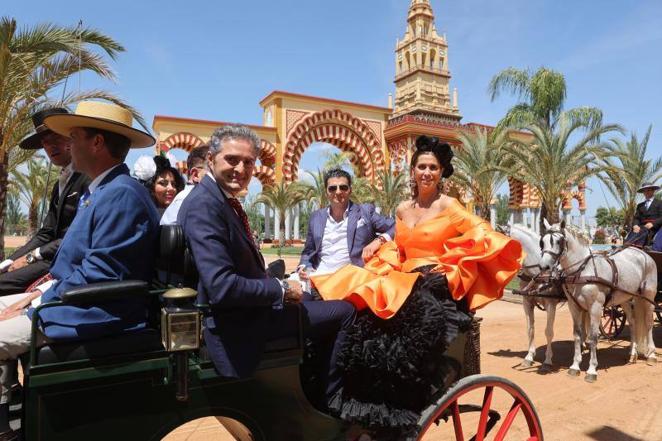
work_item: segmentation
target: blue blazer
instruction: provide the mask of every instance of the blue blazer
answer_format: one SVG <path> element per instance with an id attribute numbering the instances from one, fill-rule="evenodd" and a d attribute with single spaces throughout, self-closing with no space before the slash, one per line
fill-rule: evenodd
<path id="1" fill-rule="evenodd" d="M 184 200 L 178 215 L 178 222 L 182 227 L 199 274 L 198 301 L 211 305 L 211 315 L 205 318 L 205 340 L 209 354 L 219 374 L 228 377 L 249 377 L 257 366 L 266 342 L 271 311 L 283 307 L 283 293 L 279 280 L 267 278 L 263 258 L 244 229 L 239 218 L 214 180 L 206 175 Z"/>
<path id="2" fill-rule="evenodd" d="M 129 176 L 129 169 L 122 163 L 110 172 L 79 209 L 56 254 L 50 272 L 58 282 L 42 294 L 42 302 L 58 301 L 63 293 L 72 288 L 96 282 L 136 279 L 148 281 L 152 278 L 159 222 L 157 211 L 146 189 Z M 90 339 L 145 328 L 147 316 L 146 299 L 128 299 L 87 307 L 61 306 L 45 309 L 40 313 L 42 330 L 46 336 L 55 340 Z M 29 309 L 28 316 L 32 316 L 33 310 Z"/>
<path id="3" fill-rule="evenodd" d="M 350 260 L 355 265 L 363 267 L 362 250 L 380 234 L 388 233 L 393 240 L 395 232 L 395 219 L 384 217 L 376 212 L 373 204 L 364 204 L 360 205 L 350 202 L 348 217 L 347 237 Z M 309 221 L 307 237 L 301 256 L 299 265 L 304 265 L 308 267 L 317 268 L 321 259 L 321 250 L 323 237 L 328 215 L 329 208 L 323 208 L 312 213 Z M 361 225 L 357 228 L 360 221 Z"/>

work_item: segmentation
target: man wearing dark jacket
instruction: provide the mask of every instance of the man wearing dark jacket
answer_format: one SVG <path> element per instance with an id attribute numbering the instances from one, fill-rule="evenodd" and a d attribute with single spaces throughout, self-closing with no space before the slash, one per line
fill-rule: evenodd
<path id="1" fill-rule="evenodd" d="M 655 185 L 651 183 L 645 183 L 636 193 L 644 193 L 644 201 L 638 204 L 637 208 L 634 212 L 634 220 L 632 227 L 632 233 L 637 236 L 634 242 L 640 245 L 647 245 L 647 242 L 652 239 L 655 234 L 662 226 L 662 201 L 655 198 L 655 192 L 660 189 L 660 185 Z"/>
<path id="2" fill-rule="evenodd" d="M 88 177 L 72 170 L 70 150 L 71 142 L 69 138 L 55 133 L 44 126 L 44 120 L 47 116 L 68 113 L 64 108 L 51 108 L 34 114 L 32 118 L 35 128 L 35 132 L 21 141 L 20 147 L 24 149 L 38 149 L 43 147 L 53 165 L 61 167 L 59 178 L 52 190 L 48 212 L 42 226 L 31 239 L 0 264 L 0 296 L 25 292 L 29 285 L 47 273 L 62 240 L 77 211 L 80 197 L 86 191 L 90 181 Z"/>

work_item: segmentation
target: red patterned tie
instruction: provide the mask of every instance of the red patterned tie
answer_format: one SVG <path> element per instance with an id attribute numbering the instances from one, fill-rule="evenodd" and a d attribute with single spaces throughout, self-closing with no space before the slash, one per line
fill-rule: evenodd
<path id="1" fill-rule="evenodd" d="M 242 207 L 240 202 L 235 198 L 228 198 L 228 202 L 235 211 L 239 217 L 247 234 L 249 239 L 253 242 L 253 238 L 249 222 L 248 217 L 246 213 Z"/>
<path id="2" fill-rule="evenodd" d="M 35 290 L 38 286 L 48 281 L 53 280 L 53 277 L 49 272 L 32 283 L 25 292 L 31 292 Z"/>

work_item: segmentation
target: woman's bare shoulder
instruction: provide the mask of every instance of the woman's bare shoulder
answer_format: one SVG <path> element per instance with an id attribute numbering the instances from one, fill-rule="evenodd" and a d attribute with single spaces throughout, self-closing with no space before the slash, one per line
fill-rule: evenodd
<path id="1" fill-rule="evenodd" d="M 433 206 L 441 211 L 442 211 L 454 204 L 457 200 L 455 198 L 447 196 L 442 194 L 433 204 Z"/>
<path id="2" fill-rule="evenodd" d="M 402 202 L 401 202 L 396 209 L 395 213 L 397 218 L 401 220 L 402 220 L 404 213 L 405 213 L 412 208 L 412 204 L 413 204 L 411 200 L 407 200 Z"/>

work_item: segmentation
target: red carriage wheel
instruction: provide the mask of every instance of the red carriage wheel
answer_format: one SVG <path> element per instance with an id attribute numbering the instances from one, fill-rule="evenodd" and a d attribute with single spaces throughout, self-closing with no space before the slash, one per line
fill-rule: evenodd
<path id="1" fill-rule="evenodd" d="M 417 441 L 449 440 L 453 434 L 456 441 L 508 441 L 512 440 L 525 441 L 542 441 L 543 437 L 541 423 L 533 405 L 523 390 L 513 383 L 503 378 L 493 376 L 473 375 L 462 379 L 448 390 L 436 403 L 425 410 L 419 420 Z"/>
<path id="2" fill-rule="evenodd" d="M 612 340 L 618 337 L 622 332 L 625 326 L 626 319 L 624 311 L 620 305 L 608 307 L 604 307 L 599 329 L 601 336 L 606 339 Z"/>

